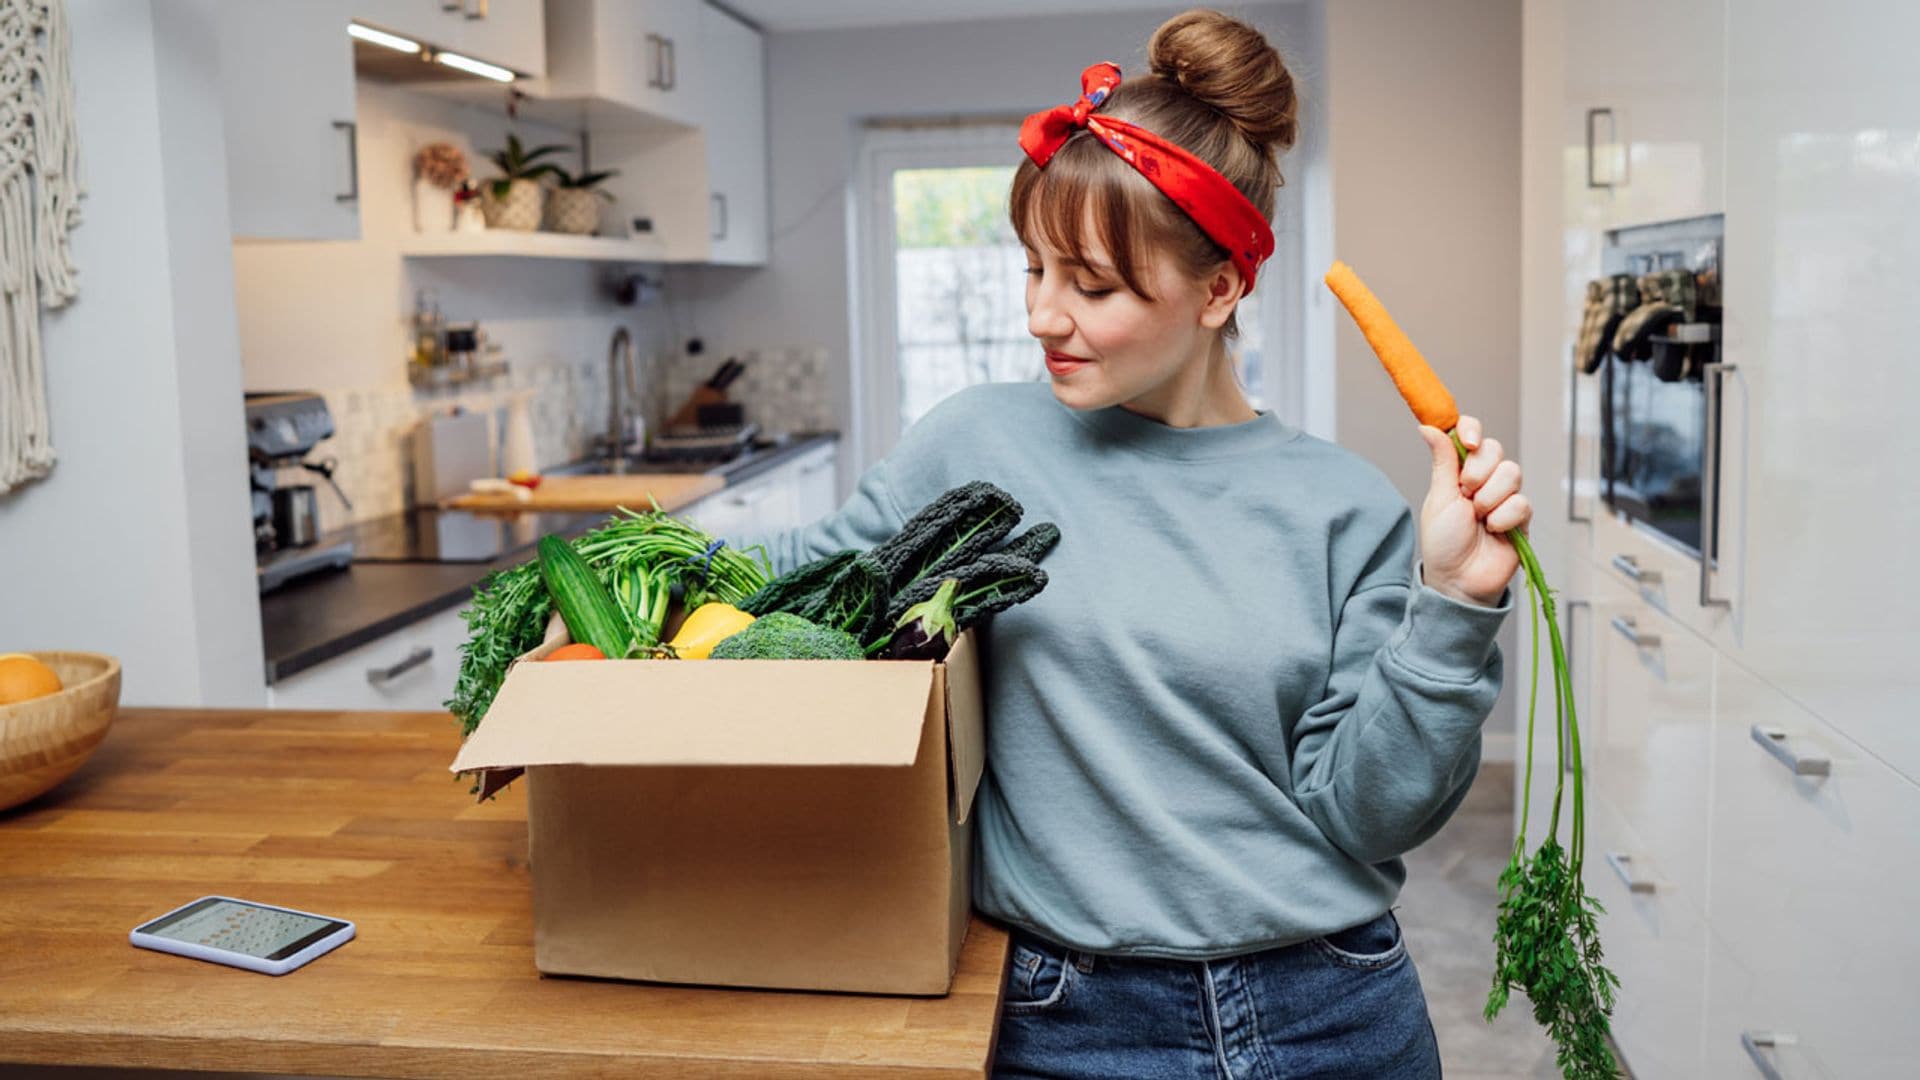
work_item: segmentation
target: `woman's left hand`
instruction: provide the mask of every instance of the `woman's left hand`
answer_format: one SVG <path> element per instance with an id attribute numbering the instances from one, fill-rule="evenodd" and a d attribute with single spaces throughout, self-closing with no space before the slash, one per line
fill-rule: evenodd
<path id="1" fill-rule="evenodd" d="M 1433 456 L 1432 482 L 1421 512 L 1419 532 L 1424 584 L 1446 595 L 1483 606 L 1496 606 L 1519 566 L 1518 554 L 1506 532 L 1525 528 L 1532 518 L 1532 507 L 1520 490 L 1521 474 L 1519 463 L 1504 458 L 1499 440 L 1483 437 L 1479 420 L 1462 414 L 1456 428 L 1461 444 L 1470 451 L 1463 463 L 1449 436 L 1430 425 L 1418 426 Z"/>

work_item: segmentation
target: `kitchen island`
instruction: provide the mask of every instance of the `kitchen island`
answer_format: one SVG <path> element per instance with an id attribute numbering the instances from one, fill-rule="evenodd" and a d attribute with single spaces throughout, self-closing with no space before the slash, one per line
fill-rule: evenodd
<path id="1" fill-rule="evenodd" d="M 594 1075 L 769 1077 L 979 1077 L 987 1075 L 1009 944 L 1003 929 L 974 918 L 950 995 L 938 998 L 719 989 L 542 977 L 534 969 L 524 794 L 517 783 L 491 802 L 475 804 L 466 781 L 446 772 L 460 739 L 448 714 L 125 709 L 90 762 L 48 795 L 0 817 L 0 1062 L 355 1076 L 460 1078 Z M 202 895 L 223 894 L 354 920 L 358 938 L 285 977 L 271 977 L 132 947 L 126 933 L 135 925 Z"/>

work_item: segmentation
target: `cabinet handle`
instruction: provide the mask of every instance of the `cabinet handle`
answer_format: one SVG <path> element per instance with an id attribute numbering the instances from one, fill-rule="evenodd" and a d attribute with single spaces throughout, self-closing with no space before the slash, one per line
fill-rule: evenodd
<path id="1" fill-rule="evenodd" d="M 1731 608 L 1731 600 L 1713 597 L 1711 587 L 1712 569 L 1717 543 L 1721 483 L 1719 473 L 1720 414 L 1723 397 L 1722 374 L 1735 369 L 1735 365 L 1713 361 L 1702 367 L 1705 395 L 1705 418 L 1701 494 L 1701 555 L 1698 599 L 1701 606 Z"/>
<path id="2" fill-rule="evenodd" d="M 664 61 L 663 38 L 656 34 L 649 33 L 644 36 L 650 51 L 648 62 L 649 75 L 646 86 L 655 89 L 664 89 Z"/>
<path id="3" fill-rule="evenodd" d="M 1797 776 L 1829 776 L 1831 772 L 1830 758 L 1810 754 L 1804 755 L 1795 752 L 1787 743 L 1790 734 L 1783 729 L 1754 724 L 1750 729 L 1751 737 Z"/>
<path id="4" fill-rule="evenodd" d="M 799 470 L 800 476 L 809 476 L 828 468 L 833 465 L 833 460 L 829 458 L 810 463 Z"/>
<path id="5" fill-rule="evenodd" d="M 1627 887 L 1630 893 L 1639 894 L 1652 894 L 1657 890 L 1653 881 L 1634 877 L 1630 865 L 1633 859 L 1631 855 L 1618 852 L 1607 851 L 1606 860 Z"/>
<path id="6" fill-rule="evenodd" d="M 728 231 L 727 218 L 727 206 L 725 194 L 720 192 L 715 192 L 710 196 L 716 211 L 715 216 L 718 223 L 717 231 L 711 235 L 711 239 L 720 240 L 725 239 Z"/>
<path id="7" fill-rule="evenodd" d="M 1608 120 L 1609 142 L 1613 142 L 1617 133 L 1611 108 L 1590 108 L 1586 114 L 1587 185 L 1589 189 L 1600 189 L 1611 190 L 1617 186 L 1616 180 L 1601 182 L 1596 175 L 1596 120 L 1603 115 Z"/>
<path id="8" fill-rule="evenodd" d="M 1618 554 L 1612 558 L 1611 565 L 1639 585 L 1658 585 L 1662 580 L 1661 571 L 1639 567 L 1636 557 L 1629 554 Z"/>
<path id="9" fill-rule="evenodd" d="M 1636 620 L 1629 616 L 1619 615 L 1610 620 L 1612 627 L 1638 648 L 1649 648 L 1659 646 L 1661 642 L 1660 635 L 1638 630 Z"/>
<path id="10" fill-rule="evenodd" d="M 677 59 L 674 40 L 669 38 L 663 38 L 665 53 L 665 63 L 663 81 L 663 89 L 671 91 L 677 88 Z"/>
<path id="11" fill-rule="evenodd" d="M 451 12 L 464 10 L 466 0 L 442 0 L 441 6 L 442 12 Z"/>
<path id="12" fill-rule="evenodd" d="M 1742 1031 L 1740 1038 L 1741 1045 L 1765 1080 L 1784 1080 L 1783 1075 L 1767 1056 L 1766 1052 L 1782 1044 L 1790 1044 L 1798 1041 L 1791 1034 L 1772 1032 Z"/>
<path id="13" fill-rule="evenodd" d="M 1576 363 L 1569 363 L 1570 380 L 1568 429 L 1569 451 L 1567 462 L 1568 487 L 1567 520 L 1572 523 L 1592 524 L 1592 517 L 1577 515 L 1576 508 L 1577 470 L 1577 409 L 1580 366 Z M 1576 343 L 1570 351 L 1577 354 L 1578 348 Z M 1577 361 L 1577 356 L 1569 358 Z"/>
<path id="14" fill-rule="evenodd" d="M 773 487 L 769 486 L 756 489 L 751 489 L 735 494 L 726 500 L 728 505 L 744 508 L 752 505 L 764 499 L 774 491 Z"/>
<path id="15" fill-rule="evenodd" d="M 430 646 L 416 646 L 405 658 L 386 668 L 368 668 L 366 674 L 367 682 L 374 687 L 380 687 L 408 671 L 429 661 L 434 653 Z"/>
<path id="16" fill-rule="evenodd" d="M 347 139 L 350 188 L 348 192 L 336 194 L 336 202 L 347 203 L 357 202 L 358 196 L 357 157 L 357 124 L 353 121 L 334 120 L 332 125 L 336 131 L 344 130 L 347 134 Z"/>

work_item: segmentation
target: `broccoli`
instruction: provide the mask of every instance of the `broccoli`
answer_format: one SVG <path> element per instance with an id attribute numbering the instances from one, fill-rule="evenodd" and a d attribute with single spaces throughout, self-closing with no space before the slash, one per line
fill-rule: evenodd
<path id="1" fill-rule="evenodd" d="M 797 615 L 785 612 L 771 612 L 760 617 L 745 629 L 724 639 L 712 648 L 709 659 L 826 659 L 859 660 L 865 657 L 859 640 L 840 630 L 821 626 Z"/>

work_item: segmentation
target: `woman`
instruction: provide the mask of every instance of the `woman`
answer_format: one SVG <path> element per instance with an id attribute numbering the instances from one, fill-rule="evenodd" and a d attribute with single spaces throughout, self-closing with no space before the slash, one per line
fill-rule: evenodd
<path id="1" fill-rule="evenodd" d="M 988 720 L 987 770 L 977 797 L 975 908 L 1014 936 L 995 1070 L 1002 1077 L 1436 1077 L 1441 1067 L 1422 991 L 1390 907 L 1406 875 L 1400 856 L 1438 831 L 1466 793 L 1479 765 L 1480 731 L 1502 683 L 1495 634 L 1510 611 L 1516 555 L 1502 535 L 1531 519 L 1517 468 L 1471 416 L 1460 419 L 1464 464 L 1441 432 L 1422 426 L 1434 473 L 1418 522 L 1382 472 L 1357 456 L 1249 407 L 1226 354 L 1236 306 L 1273 244 L 1267 225 L 1279 176 L 1274 158 L 1296 135 L 1293 83 L 1278 54 L 1253 28 L 1204 10 L 1171 19 L 1151 38 L 1151 74 L 1122 82 L 1110 64 L 1087 69 L 1081 101 L 1030 117 L 1011 197 L 1014 227 L 1029 252 L 1028 328 L 1046 352 L 1050 382 L 976 385 L 947 399 L 911 427 L 833 517 L 766 541 L 778 572 L 848 547 L 873 547 L 944 490 L 972 479 L 993 481 L 1062 531 L 1041 596 L 993 617 L 980 634 Z"/>

